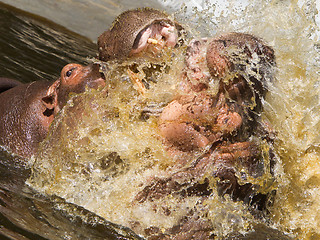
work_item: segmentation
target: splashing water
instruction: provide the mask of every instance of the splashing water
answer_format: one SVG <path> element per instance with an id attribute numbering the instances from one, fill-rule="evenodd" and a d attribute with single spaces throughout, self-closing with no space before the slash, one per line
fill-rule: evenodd
<path id="1" fill-rule="evenodd" d="M 149 88 L 145 96 L 141 96 L 132 85 L 127 71 L 123 70 L 128 63 L 107 66 L 108 89 L 100 92 L 91 90 L 81 95 L 74 95 L 55 121 L 47 138 L 42 144 L 38 153 L 33 160 L 33 174 L 28 183 L 38 190 L 50 194 L 55 194 L 95 212 L 113 222 L 129 226 L 142 235 L 144 229 L 150 226 L 156 226 L 162 229 L 170 228 L 193 208 L 199 216 L 210 220 L 215 230 L 213 234 L 221 238 L 231 232 L 244 233 L 251 230 L 250 226 L 260 221 L 253 216 L 242 202 L 234 202 L 227 197 L 223 199 L 214 194 L 205 199 L 195 196 L 186 198 L 174 197 L 166 197 L 150 202 L 138 203 L 134 201 L 136 194 L 155 177 L 166 177 L 176 171 L 175 159 L 170 158 L 164 149 L 157 130 L 157 118 L 155 112 L 172 100 L 179 91 L 177 82 L 183 63 L 183 47 L 175 52 L 175 57 L 167 56 L 166 62 L 158 65 L 148 81 Z M 248 4 L 239 5 L 237 1 L 229 1 L 225 11 L 219 12 L 215 5 L 207 3 L 201 8 L 191 10 L 184 6 L 174 16 L 191 31 L 193 36 L 215 36 L 222 33 L 235 31 L 251 33 L 262 38 L 274 48 L 278 67 L 275 81 L 269 87 L 269 92 L 263 103 L 264 111 L 262 118 L 269 121 L 277 133 L 274 149 L 280 160 L 275 167 L 275 175 L 276 181 L 272 187 L 277 189 L 274 205 L 268 209 L 268 224 L 299 239 L 316 239 L 320 237 L 320 196 L 319 113 L 319 59 L 320 45 L 318 41 L 319 29 L 316 24 L 317 14 L 314 1 L 253 1 Z M 139 74 L 154 67 L 147 62 L 139 62 Z M 146 117 L 143 112 L 151 112 Z M 195 158 L 202 153 L 195 153 Z"/>

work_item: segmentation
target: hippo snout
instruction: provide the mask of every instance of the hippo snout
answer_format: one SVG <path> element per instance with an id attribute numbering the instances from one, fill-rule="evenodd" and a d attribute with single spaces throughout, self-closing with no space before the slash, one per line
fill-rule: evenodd
<path id="1" fill-rule="evenodd" d="M 87 84 L 88 87 L 93 89 L 97 89 L 102 88 L 106 86 L 105 77 L 105 76 L 100 70 L 100 65 L 98 64 L 91 64 L 86 67 L 87 69 L 88 67 L 89 75 L 91 75 L 91 78 L 88 79 Z"/>

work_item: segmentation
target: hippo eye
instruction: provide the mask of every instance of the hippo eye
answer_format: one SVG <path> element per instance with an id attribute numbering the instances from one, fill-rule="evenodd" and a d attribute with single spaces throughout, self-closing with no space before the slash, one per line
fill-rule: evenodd
<path id="1" fill-rule="evenodd" d="M 66 72 L 66 76 L 69 77 L 70 77 L 72 73 L 76 68 L 72 68 Z"/>

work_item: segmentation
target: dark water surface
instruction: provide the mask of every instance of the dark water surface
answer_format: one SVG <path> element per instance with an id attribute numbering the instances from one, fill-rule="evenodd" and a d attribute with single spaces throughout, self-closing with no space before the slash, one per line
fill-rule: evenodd
<path id="1" fill-rule="evenodd" d="M 63 66 L 69 63 L 86 63 L 87 57 L 94 57 L 96 53 L 96 45 L 90 40 L 66 29 L 65 28 L 47 20 L 21 11 L 8 6 L 0 2 L 0 50 L 1 54 L 0 59 L 0 76 L 14 78 L 24 82 L 29 82 L 41 79 L 53 80 L 58 77 Z"/>

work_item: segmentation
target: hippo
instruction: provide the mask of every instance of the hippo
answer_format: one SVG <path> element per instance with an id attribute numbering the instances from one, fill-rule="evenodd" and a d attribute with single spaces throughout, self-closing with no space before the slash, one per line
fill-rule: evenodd
<path id="1" fill-rule="evenodd" d="M 50 125 L 54 118 L 65 104 L 67 103 L 70 93 L 79 93 L 84 92 L 87 87 L 96 89 L 105 86 L 105 82 L 104 78 L 99 71 L 99 65 L 94 64 L 85 67 L 78 64 L 68 64 L 62 69 L 60 78 L 53 82 L 47 81 L 36 81 L 25 84 L 18 84 L 14 86 L 15 81 L 11 81 L 11 88 L 0 93 L 0 145 L 13 153 L 25 158 L 29 158 L 37 151 L 39 143 L 45 138 L 49 130 Z"/>
<path id="2" fill-rule="evenodd" d="M 126 11 L 121 14 L 115 19 L 110 28 L 104 32 L 99 36 L 97 41 L 98 49 L 98 58 L 103 69 L 109 69 L 108 65 L 104 64 L 107 62 L 120 63 L 118 66 L 122 71 L 126 71 L 134 87 L 140 95 L 144 95 L 149 84 L 149 82 L 153 82 L 155 78 L 154 76 L 163 71 L 162 68 L 164 67 L 163 56 L 170 56 L 173 49 L 183 44 L 183 36 L 185 32 L 182 26 L 172 19 L 165 12 L 150 8 L 139 8 Z M 138 64 L 147 60 L 149 63 L 142 67 Z M 140 78 L 143 74 L 143 79 Z"/>
<path id="3" fill-rule="evenodd" d="M 161 113 L 159 121 L 159 127 L 160 133 L 164 138 L 166 147 L 167 145 L 171 152 L 173 148 L 179 151 L 188 152 L 203 149 L 207 146 L 213 143 L 221 140 L 225 137 L 234 133 L 239 129 L 242 124 L 242 118 L 235 108 L 236 108 L 235 104 L 228 104 L 223 94 L 216 96 L 212 96 L 202 93 L 199 94 L 193 94 L 183 95 L 168 104 Z"/>
<path id="4" fill-rule="evenodd" d="M 253 214 L 258 217 L 268 212 L 267 208 L 272 202 L 275 191 L 271 188 L 267 189 L 251 180 L 265 175 L 270 176 L 268 180 L 273 181 L 273 166 L 277 158 L 272 150 L 273 134 L 268 125 L 261 120 L 260 116 L 263 109 L 262 102 L 267 92 L 268 83 L 273 81 L 276 64 L 274 52 L 263 40 L 246 33 L 226 33 L 213 38 L 195 39 L 191 40 L 186 48 L 185 55 L 185 65 L 178 80 L 179 84 L 179 94 L 163 108 L 158 119 L 159 134 L 166 150 L 178 166 L 169 176 L 157 176 L 150 180 L 135 197 L 133 204 L 146 202 L 151 204 L 158 199 L 162 198 L 167 199 L 171 196 L 178 196 L 182 198 L 196 196 L 205 199 L 212 194 L 216 193 L 223 198 L 227 194 L 233 201 L 242 201 L 248 205 Z M 159 53 L 153 46 L 153 38 L 159 39 L 161 34 L 157 37 L 153 37 L 151 28 L 156 29 L 149 21 L 148 14 L 153 15 L 147 10 L 131 10 L 118 17 L 111 29 L 99 37 L 99 59 L 103 61 L 120 60 L 144 58 L 149 59 L 150 53 Z M 183 217 L 178 225 L 164 231 L 153 226 L 145 230 L 146 235 L 151 239 L 169 239 L 173 236 L 178 239 L 209 239 L 214 237 L 210 234 L 213 229 L 209 219 L 199 217 L 197 212 L 190 208 L 190 214 Z M 138 30 L 127 33 L 127 25 L 120 23 L 124 20 L 134 18 L 135 14 L 142 15 L 137 25 Z M 179 35 L 162 38 L 169 43 L 159 45 L 173 47 L 172 40 L 179 36 L 180 24 L 169 22 L 171 26 L 175 26 Z M 131 41 L 121 40 L 121 48 L 111 41 L 129 34 Z M 215 92 L 210 89 L 213 81 L 217 88 Z M 174 47 L 180 47 L 179 40 Z M 169 210 L 166 214 L 171 215 Z M 212 179 L 216 180 L 214 184 Z"/>
<path id="5" fill-rule="evenodd" d="M 229 139 L 231 135 L 237 141 L 244 141 L 256 132 L 259 115 L 262 110 L 261 100 L 265 97 L 268 82 L 272 81 L 275 67 L 275 58 L 273 50 L 261 40 L 249 34 L 239 33 L 229 33 L 210 40 L 205 39 L 197 40 L 192 40 L 187 49 L 185 61 L 186 65 L 182 73 L 182 90 L 184 94 L 168 104 L 160 116 L 159 127 L 167 145 L 173 146 L 179 150 L 183 148 L 187 151 L 202 148 L 221 140 L 223 135 Z M 211 80 L 218 81 L 218 90 L 216 95 L 207 92 Z M 254 62 L 253 66 L 248 70 L 248 64 Z"/>
<path id="6" fill-rule="evenodd" d="M 98 43 L 99 59 L 106 62 L 112 60 L 121 61 L 131 57 L 137 58 L 139 55 L 145 59 L 149 53 L 150 56 L 156 56 L 165 47 L 169 47 L 174 48 L 177 44 L 179 35 L 181 34 L 182 28 L 179 24 L 169 18 L 168 15 L 163 12 L 150 8 L 142 8 L 140 9 L 128 10 L 119 15 L 115 20 L 109 30 L 107 30 L 100 35 L 97 42 Z"/>
<path id="7" fill-rule="evenodd" d="M 209 82 L 213 79 L 220 82 L 220 87 L 224 88 L 232 100 L 239 102 L 245 100 L 250 100 L 253 96 L 257 101 L 265 96 L 266 92 L 267 83 L 272 81 L 274 77 L 274 71 L 276 66 L 275 59 L 274 50 L 270 47 L 262 40 L 250 34 L 233 32 L 224 34 L 214 38 L 194 39 L 188 45 L 185 58 L 186 66 L 183 72 L 183 78 L 188 84 L 186 91 L 190 90 L 198 92 L 208 88 Z M 243 95 L 249 95 L 240 97 L 239 92 Z"/>
<path id="8" fill-rule="evenodd" d="M 179 170 L 168 177 L 162 178 L 157 177 L 150 183 L 136 196 L 136 200 L 141 203 L 170 195 L 193 196 L 201 196 L 205 198 L 214 192 L 213 187 L 220 196 L 229 195 L 233 201 L 242 201 L 249 205 L 252 212 L 257 216 L 267 213 L 267 208 L 272 202 L 275 192 L 272 188 L 260 194 L 259 189 L 264 187 L 244 180 L 250 178 L 254 179 L 268 174 L 272 183 L 273 168 L 276 158 L 272 148 L 272 132 L 260 118 L 260 114 L 263 109 L 261 100 L 265 97 L 268 82 L 274 80 L 275 56 L 272 48 L 268 46 L 261 40 L 249 34 L 239 33 L 230 33 L 211 39 L 192 40 L 187 49 L 185 61 L 186 65 L 182 73 L 182 93 L 165 107 L 159 117 L 159 131 L 168 152 L 177 162 L 181 166 Z M 205 229 L 211 228 L 207 222 L 197 222 L 192 216 L 188 216 L 189 221 L 183 224 L 187 226 L 202 224 Z M 209 85 L 212 80 L 216 81 L 218 85 L 217 92 L 213 94 L 209 89 Z M 210 237 L 207 230 L 199 230 L 205 240 Z M 213 177 L 217 180 L 213 186 L 209 179 Z M 199 156 L 195 159 L 187 156 Z"/>
<path id="9" fill-rule="evenodd" d="M 259 143 L 249 140 L 252 136 L 270 140 L 267 124 L 261 123 L 260 116 L 262 110 L 262 101 L 267 91 L 267 84 L 273 80 L 276 65 L 274 51 L 261 39 L 246 33 L 227 33 L 212 38 L 192 39 L 186 48 L 185 57 L 185 67 L 181 72 L 180 86 L 181 94 L 164 108 L 159 117 L 158 125 L 160 135 L 169 154 L 175 157 L 181 153 L 189 154 L 198 151 L 205 151 L 205 156 L 220 153 L 219 148 L 226 149 L 232 152 L 233 147 L 240 148 L 257 149 L 249 152 L 252 156 L 248 155 L 248 151 L 237 151 L 237 156 L 242 153 L 245 160 L 248 156 L 252 161 L 252 166 L 247 166 L 251 175 L 259 175 L 258 170 L 255 174 L 253 170 L 262 153 L 259 149 Z M 154 53 L 153 39 L 159 40 L 161 37 L 165 42 L 159 46 L 179 47 L 177 39 L 183 29 L 181 25 L 169 19 L 167 15 L 154 9 L 145 8 L 126 11 L 117 17 L 110 29 L 102 34 L 98 39 L 99 53 L 99 59 L 103 61 L 116 60 L 122 61 L 129 58 L 149 58 L 149 46 Z M 221 179 L 232 177 L 233 186 L 237 186 L 237 181 L 234 175 L 234 170 L 227 170 L 223 169 L 213 174 Z M 211 81 L 217 83 L 218 89 L 215 95 L 209 90 Z M 230 169 L 233 161 L 229 155 L 224 162 Z M 184 165 L 186 160 L 182 158 L 180 164 Z M 234 199 L 238 198 L 236 193 Z M 161 21 L 166 23 L 161 25 Z M 170 36 L 165 34 L 169 32 Z"/>

